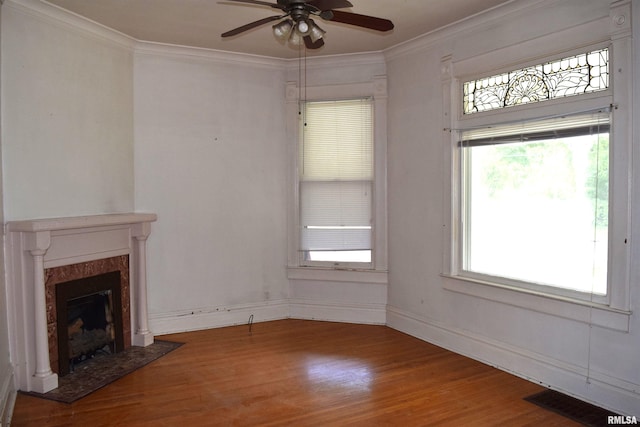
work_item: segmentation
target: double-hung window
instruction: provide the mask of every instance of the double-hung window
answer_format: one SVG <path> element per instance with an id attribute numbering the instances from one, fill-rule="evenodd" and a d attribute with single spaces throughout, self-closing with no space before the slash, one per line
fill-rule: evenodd
<path id="1" fill-rule="evenodd" d="M 625 188 L 610 189 L 613 173 L 609 173 L 613 155 L 613 100 L 610 88 L 609 47 L 605 47 L 531 66 L 484 77 L 459 81 L 461 111 L 454 134 L 456 198 L 454 204 L 454 220 L 458 231 L 454 234 L 453 275 L 490 284 L 580 300 L 610 304 L 613 259 L 610 248 L 614 237 L 611 226 L 612 194 L 624 194 Z"/>
<path id="2" fill-rule="evenodd" d="M 329 101 L 309 101 L 302 104 L 302 115 L 299 145 L 298 175 L 299 189 L 299 244 L 301 265 L 323 265 L 368 267 L 372 265 L 374 169 L 373 99 L 369 98 Z"/>
<path id="3" fill-rule="evenodd" d="M 461 133 L 462 213 L 462 258 L 464 271 L 477 277 L 490 276 L 512 281 L 575 291 L 587 295 L 607 295 L 609 180 L 609 112 L 596 112 L 468 131 Z"/>

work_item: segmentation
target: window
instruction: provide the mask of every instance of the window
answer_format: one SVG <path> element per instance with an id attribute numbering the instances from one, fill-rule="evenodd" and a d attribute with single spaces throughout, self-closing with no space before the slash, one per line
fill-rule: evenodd
<path id="1" fill-rule="evenodd" d="M 366 81 L 301 87 L 295 82 L 288 83 L 286 88 L 288 152 L 290 156 L 288 175 L 291 184 L 288 203 L 288 277 L 293 280 L 384 285 L 388 284 L 386 164 L 387 140 L 387 76 L 379 75 Z"/>
<path id="2" fill-rule="evenodd" d="M 539 64 L 492 74 L 487 77 L 458 80 L 458 110 L 453 150 L 454 194 L 458 196 L 452 201 L 454 227 L 452 235 L 451 270 L 455 277 L 495 286 L 580 301 L 624 307 L 625 283 L 615 283 L 624 278 L 625 258 L 615 257 L 625 249 L 611 243 L 626 241 L 626 224 L 620 210 L 612 209 L 612 200 L 624 201 L 626 165 L 622 162 L 625 148 L 624 129 L 614 127 L 613 93 L 610 80 L 610 47 L 601 47 Z M 615 136 L 621 139 L 617 144 L 609 140 Z"/>
<path id="3" fill-rule="evenodd" d="M 603 111 L 499 126 L 462 132 L 461 150 L 462 196 L 462 268 L 466 273 L 480 278 L 488 276 L 514 282 L 526 287 L 553 287 L 602 296 L 607 294 L 609 181 L 609 112 Z"/>
<path id="4" fill-rule="evenodd" d="M 470 81 L 464 83 L 464 114 L 469 114 L 496 109 L 595 92 L 606 90 L 609 86 L 609 48 L 605 48 L 538 65 Z"/>
<path id="5" fill-rule="evenodd" d="M 373 102 L 371 98 L 334 101 L 316 101 L 303 103 L 298 166 L 299 180 L 299 214 L 300 264 L 305 265 L 323 264 L 369 266 L 372 262 L 372 217 L 374 174 Z"/>

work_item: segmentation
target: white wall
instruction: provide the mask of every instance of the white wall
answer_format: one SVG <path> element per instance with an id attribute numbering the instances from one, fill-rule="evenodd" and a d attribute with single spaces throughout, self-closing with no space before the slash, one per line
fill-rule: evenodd
<path id="1" fill-rule="evenodd" d="M 151 326 L 155 334 L 247 322 L 252 313 L 255 321 L 286 317 L 288 290 L 286 275 L 286 152 L 284 126 L 284 67 L 281 62 L 270 59 L 148 44 L 140 44 L 135 57 L 135 149 L 136 209 L 157 213 L 158 219 L 148 243 L 149 307 Z"/>
<path id="2" fill-rule="evenodd" d="M 3 82 L 3 148 L 5 220 L 13 220 L 133 211 L 134 206 L 133 185 L 133 92 L 131 41 L 61 13 L 43 3 L 28 0 L 17 2 L 9 0 L 3 6 L 2 74 Z"/>
<path id="3" fill-rule="evenodd" d="M 443 101 L 442 58 L 450 54 L 453 64 L 484 55 L 495 60 L 500 49 L 514 53 L 513 57 L 498 56 L 499 63 L 483 64 L 487 70 L 541 54 L 551 54 L 581 47 L 602 39 L 601 25 L 590 24 L 600 19 L 608 29 L 609 0 L 565 0 L 513 3 L 501 10 L 427 36 L 420 40 L 387 51 L 389 86 L 389 249 L 390 257 L 388 322 L 390 326 L 522 376 L 629 415 L 640 415 L 640 369 L 640 315 L 621 316 L 630 322 L 629 330 L 612 330 L 551 313 L 549 306 L 557 303 L 543 299 L 536 300 L 526 308 L 519 304 L 499 302 L 450 290 L 452 280 L 444 277 L 448 234 L 442 227 L 450 222 L 447 191 L 450 174 L 445 151 L 447 137 L 443 135 L 445 105 Z M 639 307 L 640 299 L 637 265 L 633 265 L 631 309 Z M 545 43 L 539 43 L 540 51 L 528 51 L 522 43 L 552 34 Z M 640 205 L 636 199 L 632 207 L 632 224 L 640 220 Z M 633 193 L 638 195 L 638 162 L 636 158 Z M 638 246 L 631 238 L 633 254 L 637 256 Z M 633 25 L 640 26 L 636 10 Z M 576 29 L 563 34 L 558 31 L 572 27 Z M 626 206 L 613 206 L 625 213 Z"/>

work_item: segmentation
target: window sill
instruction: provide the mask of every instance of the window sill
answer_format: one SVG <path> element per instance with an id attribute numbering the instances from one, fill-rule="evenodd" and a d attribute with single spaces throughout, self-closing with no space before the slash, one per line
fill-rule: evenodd
<path id="1" fill-rule="evenodd" d="M 291 280 L 308 280 L 319 281 L 342 282 L 350 282 L 380 284 L 388 285 L 388 271 L 380 270 L 347 269 L 331 268 L 309 267 L 287 267 L 287 277 Z"/>
<path id="2" fill-rule="evenodd" d="M 601 304 L 552 295 L 511 286 L 482 281 L 459 276 L 444 274 L 441 276 L 447 279 L 443 288 L 449 291 L 484 299 L 568 319 L 617 331 L 628 333 L 631 312 L 612 308 Z"/>

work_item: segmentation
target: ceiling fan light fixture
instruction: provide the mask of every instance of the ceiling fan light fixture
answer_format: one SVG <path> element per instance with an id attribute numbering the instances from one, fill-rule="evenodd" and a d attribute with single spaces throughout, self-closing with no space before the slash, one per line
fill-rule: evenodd
<path id="1" fill-rule="evenodd" d="M 278 39 L 282 41 L 287 41 L 290 35 L 293 28 L 293 22 L 289 19 L 287 19 L 273 26 L 273 30 L 274 36 Z"/>
<path id="2" fill-rule="evenodd" d="M 311 38 L 314 43 L 320 39 L 322 39 L 326 31 L 321 28 L 317 25 L 315 23 L 313 20 L 310 20 L 311 27 L 310 34 L 309 34 Z"/>
<path id="3" fill-rule="evenodd" d="M 307 49 L 320 49 L 325 43 L 323 38 L 326 33 L 323 29 L 316 25 L 311 16 L 325 20 L 383 32 L 393 31 L 394 25 L 391 20 L 339 10 L 354 6 L 349 0 L 279 0 L 275 3 L 263 0 L 227 0 L 227 2 L 246 3 L 280 10 L 283 14 L 266 17 L 225 32 L 220 35 L 224 38 L 234 36 L 261 26 L 270 23 L 275 37 L 279 42 L 296 46 L 304 45 Z M 278 24 L 273 25 L 277 20 Z"/>
<path id="4" fill-rule="evenodd" d="M 300 32 L 296 31 L 293 31 L 289 39 L 289 43 L 294 46 L 298 46 L 302 44 L 303 42 L 303 36 L 298 33 Z"/>
<path id="5" fill-rule="evenodd" d="M 310 34 L 312 27 L 306 20 L 302 19 L 301 19 L 297 22 L 296 26 L 296 30 L 301 36 L 305 36 Z"/>

